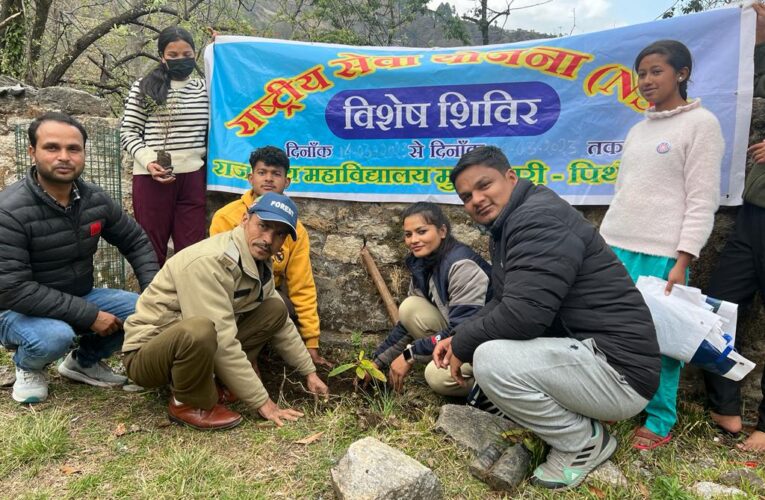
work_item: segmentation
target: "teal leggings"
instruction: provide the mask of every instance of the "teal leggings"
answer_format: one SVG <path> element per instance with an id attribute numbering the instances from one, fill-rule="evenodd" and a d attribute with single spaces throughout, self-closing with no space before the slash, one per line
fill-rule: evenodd
<path id="1" fill-rule="evenodd" d="M 661 360 L 661 368 L 659 388 L 644 410 L 647 415 L 645 427 L 652 432 L 662 437 L 667 436 L 677 420 L 677 407 L 676 402 L 682 362 L 662 355 Z M 676 263 L 676 259 L 666 257 L 654 256 L 626 250 L 616 247 L 611 248 L 623 263 L 632 279 L 636 281 L 640 275 L 658 277 L 666 280 L 670 271 Z M 686 284 L 689 278 L 686 274 Z"/>

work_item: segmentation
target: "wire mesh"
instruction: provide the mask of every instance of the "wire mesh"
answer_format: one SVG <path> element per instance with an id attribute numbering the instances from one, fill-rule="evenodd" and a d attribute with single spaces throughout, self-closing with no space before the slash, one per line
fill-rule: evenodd
<path id="1" fill-rule="evenodd" d="M 119 130 L 114 128 L 100 127 L 89 130 L 86 148 L 86 163 L 82 178 L 99 186 L 107 192 L 121 206 L 122 196 Z M 94 276 L 95 286 L 121 289 L 125 289 L 126 277 L 125 260 L 117 248 L 109 244 L 101 237 L 98 249 L 94 257 Z M 20 179 L 26 175 L 26 171 L 32 166 L 32 161 L 27 152 L 29 144 L 27 133 L 28 123 L 18 123 L 15 128 L 16 174 Z"/>

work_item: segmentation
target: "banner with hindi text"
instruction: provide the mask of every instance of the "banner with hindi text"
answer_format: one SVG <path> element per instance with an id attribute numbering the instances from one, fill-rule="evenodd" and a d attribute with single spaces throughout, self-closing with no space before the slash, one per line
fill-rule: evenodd
<path id="1" fill-rule="evenodd" d="M 501 147 L 520 176 L 549 187 L 573 204 L 608 204 L 611 198 L 625 136 L 649 105 L 639 94 L 632 65 L 638 52 L 654 40 L 673 38 L 688 45 L 695 60 L 688 93 L 719 118 L 727 147 L 722 165 L 721 204 L 740 205 L 752 99 L 754 12 L 748 7 L 722 9 L 582 35 L 501 45 L 439 49 L 346 46 L 221 35 L 205 52 L 210 104 L 208 187 L 213 190 L 243 192 L 248 189 L 249 153 L 258 146 L 273 145 L 283 148 L 290 158 L 291 196 L 363 201 L 430 201 L 460 203 L 449 180 L 449 172 L 462 154 L 485 143 Z"/>

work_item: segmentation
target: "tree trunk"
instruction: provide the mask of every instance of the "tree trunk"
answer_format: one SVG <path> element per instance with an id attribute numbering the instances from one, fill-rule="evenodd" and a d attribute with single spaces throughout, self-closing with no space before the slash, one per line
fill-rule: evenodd
<path id="1" fill-rule="evenodd" d="M 24 80 L 28 83 L 36 83 L 36 78 L 35 72 L 42 45 L 42 40 L 48 20 L 50 8 L 52 4 L 52 0 L 35 0 L 35 16 L 29 38 L 29 43 Z"/>
<path id="2" fill-rule="evenodd" d="M 489 45 L 489 31 L 490 25 L 487 20 L 488 6 L 487 4 L 488 0 L 480 0 L 481 8 L 481 18 L 479 24 L 479 28 L 481 32 L 482 38 L 482 45 Z"/>

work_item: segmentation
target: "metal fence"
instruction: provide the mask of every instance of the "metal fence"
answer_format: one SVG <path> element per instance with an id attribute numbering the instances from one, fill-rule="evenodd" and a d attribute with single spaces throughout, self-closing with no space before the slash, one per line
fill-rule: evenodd
<path id="1" fill-rule="evenodd" d="M 86 163 L 82 178 L 96 184 L 106 191 L 118 204 L 122 204 L 122 170 L 120 156 L 121 152 L 118 129 L 103 127 L 89 129 L 86 147 Z M 99 243 L 99 248 L 94 258 L 95 286 L 124 289 L 126 285 L 126 268 L 124 259 L 116 247 L 109 244 L 102 238 Z M 20 179 L 25 176 L 32 163 L 27 151 L 29 145 L 27 133 L 28 123 L 18 123 L 15 128 L 16 172 Z"/>

